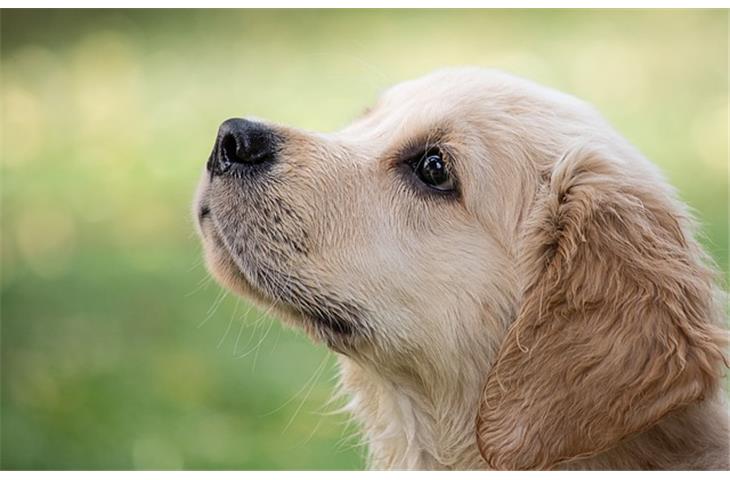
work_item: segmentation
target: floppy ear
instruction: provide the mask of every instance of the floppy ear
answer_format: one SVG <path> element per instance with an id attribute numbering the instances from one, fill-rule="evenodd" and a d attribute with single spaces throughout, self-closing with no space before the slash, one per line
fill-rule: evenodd
<path id="1" fill-rule="evenodd" d="M 704 266 L 704 255 L 691 236 L 685 237 L 689 222 L 682 210 L 654 177 L 635 171 L 637 178 L 621 173 L 620 163 L 598 147 L 580 147 L 560 159 L 540 193 L 525 226 L 522 242 L 522 265 L 526 280 L 520 310 L 504 341 L 486 382 L 477 417 L 477 439 L 482 456 L 493 469 L 545 469 L 570 459 L 587 457 L 612 447 L 627 436 L 648 429 L 669 412 L 701 399 L 715 388 L 722 373 L 724 332 L 715 324 L 721 316 L 716 303 L 713 271 Z"/>

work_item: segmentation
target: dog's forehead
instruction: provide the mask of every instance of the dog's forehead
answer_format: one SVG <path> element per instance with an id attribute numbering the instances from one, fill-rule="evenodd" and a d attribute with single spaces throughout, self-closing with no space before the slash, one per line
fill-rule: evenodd
<path id="1" fill-rule="evenodd" d="M 474 108 L 474 100 L 486 96 L 495 81 L 490 75 L 478 70 L 449 70 L 441 71 L 395 85 L 384 92 L 373 109 L 389 115 L 407 114 L 430 117 L 437 116 L 447 116 L 457 112 L 465 112 Z"/>
<path id="2" fill-rule="evenodd" d="M 465 113 L 487 109 L 492 110 L 510 107 L 517 103 L 531 106 L 536 109 L 563 108 L 573 109 L 578 111 L 593 110 L 587 104 L 570 95 L 516 76 L 497 70 L 472 67 L 439 70 L 421 77 L 394 85 L 383 93 L 375 107 L 388 111 L 411 110 L 447 114 L 456 112 Z"/>
<path id="3" fill-rule="evenodd" d="M 496 80 L 494 76 L 480 70 L 458 70 L 442 70 L 394 85 L 385 91 L 382 96 L 383 101 L 402 101 L 407 98 L 417 97 L 421 100 L 437 101 L 450 98 L 457 98 L 473 95 L 482 89 L 486 88 Z"/>
<path id="4" fill-rule="evenodd" d="M 492 76 L 479 69 L 439 71 L 425 76 L 397 84 L 387 89 L 367 111 L 366 114 L 340 132 L 350 135 L 382 138 L 398 132 L 409 132 L 416 135 L 423 131 L 472 116 L 478 112 L 483 104 L 480 100 L 489 94 L 490 86 L 496 83 Z"/>
<path id="5" fill-rule="evenodd" d="M 558 91 L 500 71 L 480 68 L 451 68 L 437 71 L 422 77 L 396 84 L 385 91 L 366 113 L 348 126 L 334 134 L 335 138 L 361 145 L 377 145 L 384 149 L 406 142 L 410 139 L 428 137 L 435 132 L 456 133 L 458 138 L 464 132 L 488 131 L 496 126 L 500 129 L 525 130 L 526 126 L 540 125 L 537 131 L 555 131 L 555 137 L 559 136 L 561 126 L 601 123 L 600 118 L 591 107 L 576 98 Z M 563 118 L 562 123 L 549 120 L 556 117 Z"/>

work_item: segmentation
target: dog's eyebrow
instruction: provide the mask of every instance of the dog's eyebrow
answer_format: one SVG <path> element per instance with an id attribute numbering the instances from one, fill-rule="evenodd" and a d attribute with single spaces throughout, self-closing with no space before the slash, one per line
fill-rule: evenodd
<path id="1" fill-rule="evenodd" d="M 440 127 L 424 131 L 419 134 L 410 137 L 395 147 L 388 156 L 388 163 L 394 165 L 401 162 L 405 159 L 410 159 L 425 155 L 431 148 L 438 148 L 446 154 L 445 162 L 452 163 L 454 159 L 451 150 L 448 146 L 448 138 L 446 129 Z"/>

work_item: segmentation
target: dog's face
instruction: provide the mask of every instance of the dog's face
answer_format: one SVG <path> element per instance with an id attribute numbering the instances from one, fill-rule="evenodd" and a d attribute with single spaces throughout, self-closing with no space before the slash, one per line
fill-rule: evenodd
<path id="1" fill-rule="evenodd" d="M 396 355 L 431 349 L 435 341 L 445 350 L 457 349 L 476 331 L 483 331 L 484 312 L 509 309 L 515 293 L 514 255 L 520 218 L 528 204 L 525 190 L 533 187 L 538 167 L 531 157 L 542 156 L 550 145 L 530 138 L 529 122 L 538 122 L 541 115 L 561 109 L 561 102 L 576 104 L 566 97 L 546 97 L 542 91 L 526 84 L 521 92 L 512 78 L 494 73 L 468 70 L 444 72 L 396 86 L 385 93 L 362 117 L 340 132 L 324 135 L 258 122 L 231 119 L 222 125 L 201 183 L 196 208 L 209 267 L 219 280 L 234 291 L 270 306 L 335 350 L 350 354 L 374 350 Z M 493 324 L 491 334 L 496 335 L 502 330 Z"/>
<path id="2" fill-rule="evenodd" d="M 478 408 L 477 437 L 482 455 L 491 467 L 538 468 L 605 450 L 624 437 L 648 427 L 672 410 L 700 399 L 718 385 L 723 333 L 712 324 L 722 317 L 712 297 L 717 293 L 685 212 L 650 164 L 622 139 L 589 106 L 573 98 L 500 73 L 473 69 L 442 71 L 389 89 L 363 116 L 338 133 L 318 134 L 256 121 L 233 119 L 222 124 L 199 187 L 195 210 L 210 270 L 223 285 L 268 307 L 336 351 L 382 375 L 396 375 L 401 391 L 410 382 L 432 401 L 460 396 L 466 406 L 459 415 L 471 422 Z"/>

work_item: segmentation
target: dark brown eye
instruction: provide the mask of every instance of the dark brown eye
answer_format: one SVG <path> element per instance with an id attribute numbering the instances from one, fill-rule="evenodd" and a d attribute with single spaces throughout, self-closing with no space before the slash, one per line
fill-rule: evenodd
<path id="1" fill-rule="evenodd" d="M 430 187 L 440 191 L 452 191 L 455 187 L 455 183 L 448 171 L 440 153 L 432 153 L 424 156 L 416 165 L 414 171 L 421 181 Z"/>

